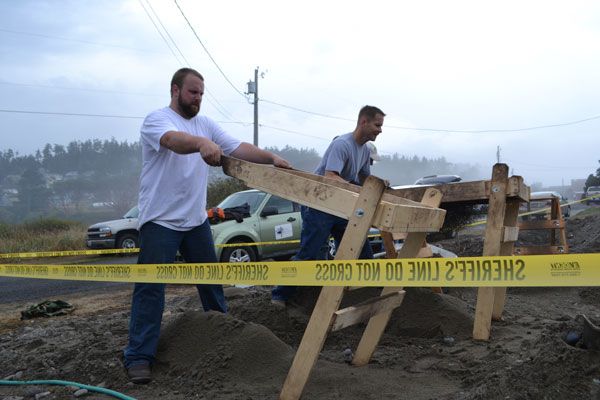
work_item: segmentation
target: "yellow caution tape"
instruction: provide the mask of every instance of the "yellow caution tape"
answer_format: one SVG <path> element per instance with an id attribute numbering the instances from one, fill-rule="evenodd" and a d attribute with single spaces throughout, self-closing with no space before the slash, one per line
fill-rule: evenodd
<path id="1" fill-rule="evenodd" d="M 138 253 L 140 248 L 132 248 L 130 249 L 109 249 L 87 250 L 54 251 L 34 252 L 4 253 L 0 253 L 0 259 L 21 258 L 61 257 L 66 256 L 93 255 L 109 254 Z M 231 243 L 227 244 L 216 244 L 215 247 L 229 247 L 252 246 L 275 245 L 298 243 L 300 243 L 299 238 L 294 240 L 284 240 L 264 242 Z M 367 237 L 379 237 L 381 234 L 371 234 Z"/>
<path id="2" fill-rule="evenodd" d="M 544 208 L 519 214 L 518 213 L 518 217 L 526 216 L 541 213 L 545 213 L 550 211 L 551 207 Z M 564 204 L 560 204 L 560 207 L 565 207 L 577 203 L 581 203 L 594 198 L 600 197 L 600 195 L 592 195 L 594 196 L 587 197 L 580 200 L 572 201 Z M 461 226 L 464 227 L 468 227 L 486 224 L 487 221 L 483 220 L 484 221 L 479 221 Z"/>
<path id="3" fill-rule="evenodd" d="M 139 248 L 133 248 L 131 249 L 109 249 L 87 250 L 52 251 L 33 252 L 29 252 L 9 253 L 0 254 L 0 259 L 19 258 L 29 258 L 52 257 L 74 256 L 85 255 L 113 254 L 126 253 L 134 253 L 139 252 Z"/>
<path id="4" fill-rule="evenodd" d="M 75 265 L 20 265 L 0 264 L 0 276 L 68 280 L 186 284 L 292 285 L 299 286 L 377 286 L 460 287 L 473 287 L 600 286 L 600 254 L 569 254 L 565 255 L 544 255 L 528 256 L 388 259 L 234 263 L 186 264 L 159 264 Z"/>

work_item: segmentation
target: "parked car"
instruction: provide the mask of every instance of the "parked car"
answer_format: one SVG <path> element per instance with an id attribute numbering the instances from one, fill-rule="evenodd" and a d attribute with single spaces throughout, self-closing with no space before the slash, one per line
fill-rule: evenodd
<path id="1" fill-rule="evenodd" d="M 92 225 L 88 228 L 86 242 L 87 247 L 92 249 L 113 248 L 121 248 L 126 249 L 135 248 L 139 246 L 138 232 L 137 228 L 139 211 L 136 205 L 126 213 L 122 219 L 100 222 Z"/>
<path id="2" fill-rule="evenodd" d="M 224 209 L 248 205 L 250 215 L 241 222 L 234 220 L 227 220 L 211 224 L 211 231 L 216 247 L 217 258 L 222 262 L 238 262 L 255 261 L 267 258 L 283 259 L 291 257 L 298 251 L 302 223 L 299 204 L 259 190 L 252 189 L 234 193 L 222 201 L 217 207 Z M 88 228 L 86 244 L 88 248 L 138 248 L 138 209 L 136 205 L 121 219 L 97 223 Z M 377 235 L 369 235 L 375 253 L 381 250 L 381 238 Z M 323 257 L 326 258 L 326 253 L 335 254 L 335 244 L 333 248 L 323 247 Z M 254 243 L 267 242 L 264 246 Z M 378 230 L 372 229 L 374 234 Z"/>
<path id="3" fill-rule="evenodd" d="M 289 200 L 257 190 L 253 189 L 232 194 L 217 206 L 221 208 L 231 208 L 240 206 L 246 203 L 250 206 L 250 217 L 244 219 L 241 224 L 234 221 L 225 221 L 211 226 L 215 244 L 225 244 L 228 246 L 222 247 L 217 246 L 217 256 L 223 262 L 236 262 L 253 261 L 266 258 L 288 258 L 298 252 L 302 221 L 299 205 Z M 333 257 L 335 253 L 335 242 L 331 239 L 327 246 L 323 248 L 323 258 Z M 381 251 L 381 238 L 376 235 L 369 237 L 374 251 Z M 269 242 L 269 244 L 252 246 L 244 245 L 235 246 L 236 243 L 257 243 L 259 242 Z M 280 240 L 284 243 L 275 243 Z"/>
<path id="4" fill-rule="evenodd" d="M 247 204 L 250 206 L 250 217 L 244 218 L 242 223 L 230 219 L 210 226 L 215 244 L 226 244 L 226 247 L 216 246 L 217 258 L 223 262 L 239 262 L 254 261 L 266 258 L 272 258 L 289 257 L 298 251 L 301 228 L 300 205 L 291 201 L 256 189 L 252 189 L 231 194 L 217 206 L 222 209 L 237 207 Z M 248 245 L 245 243 L 258 243 L 260 242 L 269 242 L 264 245 Z"/>
<path id="5" fill-rule="evenodd" d="M 586 201 L 586 205 L 590 205 L 593 203 L 600 203 L 600 186 L 589 186 L 587 190 L 585 196 L 585 197 L 596 196 Z"/>
<path id="6" fill-rule="evenodd" d="M 430 175 L 417 179 L 414 184 L 417 185 L 433 185 L 446 184 L 450 183 L 459 182 L 462 180 L 460 176 L 456 175 Z"/>
<path id="7" fill-rule="evenodd" d="M 384 251 L 383 242 L 380 232 L 378 229 L 371 227 L 368 234 L 368 239 L 374 254 Z M 337 251 L 337 246 L 333 237 L 334 236 L 330 236 L 328 240 L 327 246 L 328 247 L 324 249 L 325 253 L 325 257 L 323 258 L 330 260 L 334 259 Z"/>
<path id="8" fill-rule="evenodd" d="M 428 241 L 434 241 L 442 239 L 450 239 L 456 237 L 457 233 L 457 228 L 470 221 L 470 215 L 481 213 L 479 205 L 467 206 L 458 206 L 446 205 L 445 208 L 448 211 L 444 225 L 439 232 L 430 233 L 426 236 Z M 424 186 L 430 186 L 455 183 L 463 179 L 457 175 L 430 175 L 417 179 L 413 185 Z"/>
<path id="9" fill-rule="evenodd" d="M 562 196 L 559 192 L 553 191 L 540 191 L 530 193 L 530 203 L 522 203 L 521 212 L 530 212 L 539 210 L 540 212 L 522 216 L 523 220 L 548 219 L 548 215 L 550 214 L 551 198 L 558 198 L 561 205 L 561 211 L 564 218 L 569 217 L 571 213 L 571 207 L 568 203 L 568 199 Z M 549 209 L 544 212 L 540 210 Z"/>
<path id="10" fill-rule="evenodd" d="M 248 190 L 232 194 L 222 201 L 217 207 L 225 209 L 248 204 L 250 215 L 240 223 L 234 220 L 229 220 L 211 225 L 211 230 L 215 244 L 226 244 L 226 247 L 216 246 L 217 258 L 224 262 L 253 261 L 266 258 L 289 256 L 295 253 L 298 248 L 298 243 L 285 243 L 290 240 L 299 240 L 301 227 L 301 221 L 299 205 L 291 201 L 257 190 Z M 137 248 L 139 244 L 137 225 L 139 212 L 136 205 L 121 219 L 97 223 L 88 228 L 86 244 L 88 248 Z M 271 242 L 266 245 L 243 245 L 235 246 L 236 243 L 256 243 L 259 242 Z M 274 243 L 279 241 L 284 243 Z"/>

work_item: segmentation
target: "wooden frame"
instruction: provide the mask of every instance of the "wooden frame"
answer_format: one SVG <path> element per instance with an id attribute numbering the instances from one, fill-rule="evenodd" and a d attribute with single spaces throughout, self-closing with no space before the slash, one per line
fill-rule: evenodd
<path id="1" fill-rule="evenodd" d="M 359 197 L 361 187 L 302 172 L 277 168 L 267 165 L 255 164 L 223 156 L 223 170 L 226 174 L 244 181 L 247 185 L 348 220 L 354 212 L 354 206 Z M 445 210 L 426 206 L 411 200 L 399 197 L 387 189 L 376 208 L 372 225 L 382 231 L 395 232 L 437 232 L 442 227 L 445 214 Z"/>
<path id="2" fill-rule="evenodd" d="M 440 230 L 446 211 L 437 208 L 442 194 L 434 189 L 426 190 L 425 197 L 430 200 L 419 203 L 399 197 L 385 189 L 385 185 L 382 180 L 373 176 L 368 177 L 362 187 L 344 183 L 305 173 L 245 162 L 223 156 L 223 170 L 229 175 L 245 181 L 248 185 L 349 220 L 335 259 L 357 259 L 372 225 L 379 228 L 387 240 L 391 240 L 392 233 L 404 233 L 409 232 L 403 247 L 398 254 L 390 251 L 389 256 L 415 257 L 421 250 L 426 233 Z M 372 331 L 365 331 L 357 353 L 370 357 L 393 310 L 401 304 L 405 293 L 402 289 L 391 290 L 387 288 L 381 296 L 355 306 L 338 310 L 346 287 L 327 287 L 322 289 L 280 394 L 280 398 L 286 400 L 299 399 L 329 332 L 355 324 L 368 319 Z M 381 314 L 388 317 L 380 319 Z"/>
<path id="3" fill-rule="evenodd" d="M 336 254 L 336 259 L 353 259 L 358 256 L 371 226 L 379 227 L 386 247 L 386 257 L 410 258 L 428 254 L 423 249 L 426 233 L 440 230 L 446 212 L 439 208 L 440 203 L 489 203 L 483 255 L 511 255 L 518 235 L 517 217 L 520 203 L 529 200 L 529 189 L 518 176 L 508 177 L 508 167 L 504 164 L 495 164 L 491 181 L 477 181 L 425 187 L 386 189 L 381 179 L 372 176 L 368 178 L 362 188 L 348 183 L 339 182 L 300 171 L 288 170 L 222 157 L 224 173 L 245 181 L 247 185 L 349 220 L 348 226 Z M 279 398 L 286 400 L 299 399 L 329 332 L 368 319 L 368 323 L 352 362 L 355 366 L 368 363 L 394 309 L 401 304 L 404 294 L 403 288 L 384 288 L 380 297 L 349 309 L 338 310 L 346 287 L 323 287 L 283 387 Z M 492 319 L 500 319 L 504 306 L 506 288 L 479 288 L 478 292 L 473 334 L 474 339 L 489 340 Z M 394 236 L 407 233 L 402 249 L 396 255 L 393 245 Z"/>
<path id="4" fill-rule="evenodd" d="M 515 254 L 522 255 L 557 254 L 564 254 L 569 253 L 569 248 L 566 236 L 566 225 L 563 217 L 559 198 L 553 196 L 551 197 L 535 200 L 549 200 L 551 203 L 550 211 L 548 219 L 529 221 L 521 221 L 519 224 L 519 230 L 547 230 L 550 234 L 550 241 L 549 245 L 538 245 L 520 246 L 514 249 Z"/>
<path id="5" fill-rule="evenodd" d="M 508 176 L 508 165 L 499 163 L 494 165 L 491 180 L 454 183 L 432 186 L 443 193 L 441 205 L 452 203 L 475 204 L 488 204 L 488 212 L 485 231 L 483 256 L 513 255 L 514 244 L 518 237 L 519 229 L 517 221 L 520 202 L 529 202 L 530 189 L 520 176 Z M 489 340 L 492 320 L 501 320 L 505 302 L 506 288 L 494 288 L 482 287 L 478 289 L 473 332 L 473 338 L 477 340 Z M 393 190 L 395 194 L 414 200 L 426 189 L 412 187 Z"/>

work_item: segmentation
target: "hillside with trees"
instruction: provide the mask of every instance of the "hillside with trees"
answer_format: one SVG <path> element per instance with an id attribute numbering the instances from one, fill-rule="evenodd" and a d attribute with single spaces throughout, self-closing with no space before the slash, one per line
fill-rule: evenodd
<path id="1" fill-rule="evenodd" d="M 0 222 L 15 223 L 42 217 L 54 217 L 86 222 L 91 222 L 106 218 L 118 218 L 137 202 L 138 181 L 141 168 L 141 151 L 139 143 L 118 142 L 114 139 L 108 140 L 71 141 L 67 146 L 56 144 L 47 144 L 33 155 L 20 155 L 9 149 L 0 152 Z M 482 179 L 476 166 L 450 163 L 443 158 L 433 159 L 395 154 L 391 156 L 381 156 L 381 160 L 372 166 L 372 173 L 389 181 L 394 185 L 411 184 L 420 177 L 433 174 L 458 174 L 464 179 Z M 321 156 L 315 149 L 297 149 L 287 145 L 284 149 L 268 148 L 291 162 L 295 169 L 311 172 L 318 166 Z M 231 182 L 219 168 L 211 168 L 208 205 L 214 207 L 225 195 L 244 187 L 240 182 Z"/>

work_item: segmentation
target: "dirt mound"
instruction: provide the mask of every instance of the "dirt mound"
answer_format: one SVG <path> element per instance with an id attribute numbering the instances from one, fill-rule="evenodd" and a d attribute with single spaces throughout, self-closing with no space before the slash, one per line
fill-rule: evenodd
<path id="1" fill-rule="evenodd" d="M 212 376 L 221 380 L 229 380 L 233 377 L 239 381 L 250 383 L 258 380 L 265 381 L 289 367 L 294 354 L 293 349 L 275 336 L 269 329 L 256 323 L 246 322 L 224 314 L 213 312 L 190 311 L 181 314 L 171 320 L 163 330 L 159 344 L 156 371 L 174 377 L 185 375 L 192 371 L 194 377 Z"/>
<path id="2" fill-rule="evenodd" d="M 600 253 L 600 215 L 592 215 L 582 219 L 574 218 L 567 220 L 567 233 L 570 252 L 575 253 Z"/>
<path id="3" fill-rule="evenodd" d="M 583 218 L 571 218 L 566 220 L 566 235 L 570 253 L 600 253 L 600 215 L 593 215 Z M 483 231 L 477 232 L 480 234 L 474 234 L 466 230 L 465 234 L 460 234 L 456 238 L 443 240 L 436 242 L 436 245 L 453 252 L 460 256 L 468 257 L 473 256 L 481 256 L 483 251 Z M 550 245 L 550 231 L 546 230 L 523 230 L 519 232 L 519 239 L 516 243 L 516 246 L 529 245 Z"/>
<path id="4" fill-rule="evenodd" d="M 402 337 L 425 338 L 441 338 L 448 336 L 465 339 L 471 336 L 473 324 L 472 307 L 462 300 L 449 295 L 434 293 L 430 288 L 407 288 L 407 293 L 400 307 L 394 311 L 386 332 L 390 335 Z"/>
<path id="5" fill-rule="evenodd" d="M 485 364 L 464 382 L 473 388 L 461 399 L 504 398 L 513 398 L 518 393 L 518 398 L 539 399 L 557 399 L 566 398 L 595 399 L 600 397 L 600 380 L 596 379 L 600 371 L 598 363 L 600 352 L 581 349 L 581 342 L 574 346 L 565 342 L 566 333 L 573 331 L 581 332 L 582 326 L 574 321 L 548 322 L 536 340 L 525 340 L 521 343 L 518 354 L 514 354 L 505 347 L 498 347 L 495 356 L 488 357 Z"/>

